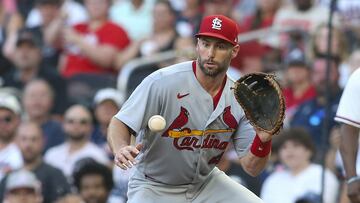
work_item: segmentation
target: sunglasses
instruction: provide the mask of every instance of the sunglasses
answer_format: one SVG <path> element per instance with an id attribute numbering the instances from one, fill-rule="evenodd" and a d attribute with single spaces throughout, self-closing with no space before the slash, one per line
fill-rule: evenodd
<path id="1" fill-rule="evenodd" d="M 75 119 L 67 118 L 69 119 L 65 119 L 65 122 L 69 124 L 71 124 L 78 123 L 82 125 L 86 125 L 90 123 L 90 120 L 88 119 L 83 118 L 85 119 Z"/>
<path id="2" fill-rule="evenodd" d="M 0 117 L 0 122 L 3 123 L 7 123 L 7 124 L 12 122 L 13 118 L 12 116 L 6 116 L 1 118 Z"/>

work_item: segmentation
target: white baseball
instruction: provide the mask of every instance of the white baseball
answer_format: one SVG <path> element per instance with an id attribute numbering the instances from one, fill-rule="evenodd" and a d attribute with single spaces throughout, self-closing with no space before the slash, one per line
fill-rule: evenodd
<path id="1" fill-rule="evenodd" d="M 164 130 L 164 129 L 166 125 L 166 120 L 161 116 L 159 115 L 155 115 L 153 116 L 149 119 L 148 124 L 149 129 L 153 132 L 158 132 Z"/>

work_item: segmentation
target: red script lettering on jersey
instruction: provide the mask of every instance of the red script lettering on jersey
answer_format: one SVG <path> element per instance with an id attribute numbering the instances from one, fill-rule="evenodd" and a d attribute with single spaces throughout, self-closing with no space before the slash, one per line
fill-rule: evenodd
<path id="1" fill-rule="evenodd" d="M 177 95 L 178 100 L 179 99 L 180 99 L 189 95 L 189 93 L 181 95 L 179 92 Z"/>

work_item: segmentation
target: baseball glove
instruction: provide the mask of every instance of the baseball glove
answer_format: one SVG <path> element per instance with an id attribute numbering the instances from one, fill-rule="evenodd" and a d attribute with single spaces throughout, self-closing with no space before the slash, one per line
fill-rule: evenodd
<path id="1" fill-rule="evenodd" d="M 243 109 L 247 118 L 254 127 L 258 129 L 266 132 L 272 134 L 277 134 L 283 126 L 283 121 L 285 117 L 285 105 L 284 98 L 280 86 L 276 80 L 274 75 L 262 73 L 252 73 L 243 76 L 235 82 L 234 93 L 236 99 Z"/>

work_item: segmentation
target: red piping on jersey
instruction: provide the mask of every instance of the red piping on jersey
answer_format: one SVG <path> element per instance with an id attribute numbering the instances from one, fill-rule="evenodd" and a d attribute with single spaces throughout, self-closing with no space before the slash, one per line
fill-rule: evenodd
<path id="1" fill-rule="evenodd" d="M 214 110 L 215 110 L 220 99 L 224 88 L 226 83 L 227 77 L 227 76 L 226 74 L 221 87 L 217 94 L 213 97 L 213 104 Z M 196 61 L 195 59 L 192 63 L 192 68 L 195 76 L 196 78 Z"/>

